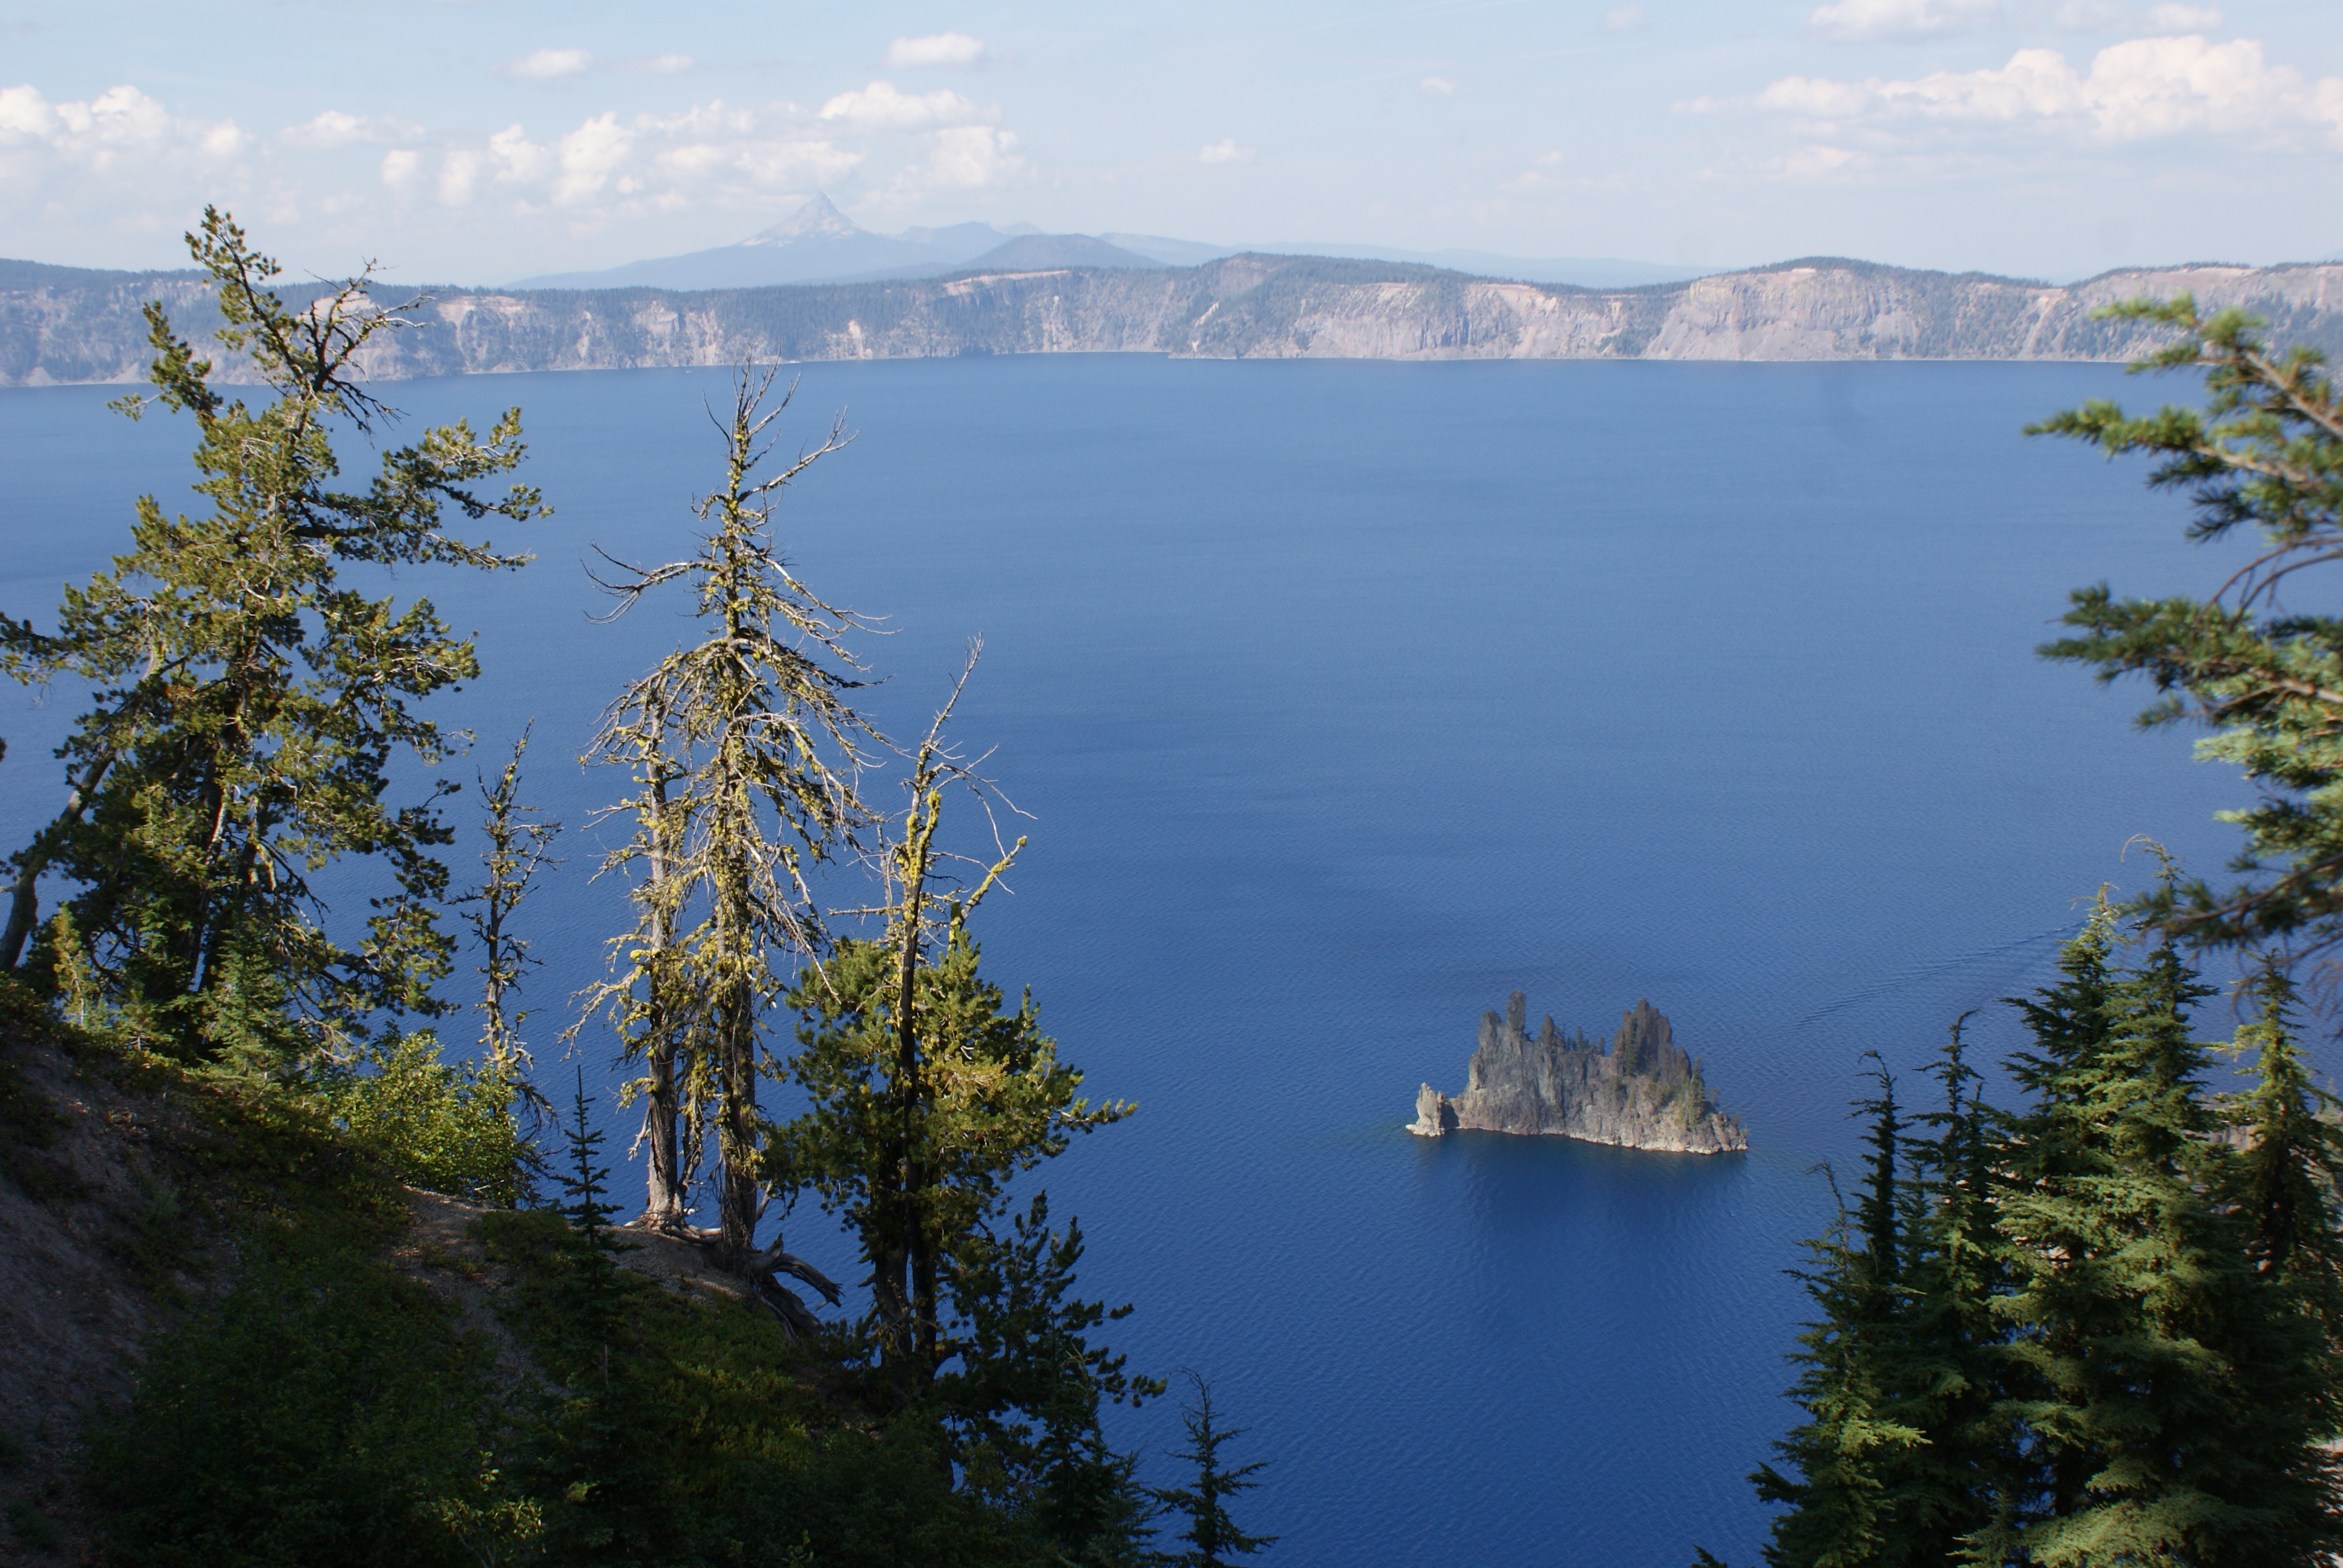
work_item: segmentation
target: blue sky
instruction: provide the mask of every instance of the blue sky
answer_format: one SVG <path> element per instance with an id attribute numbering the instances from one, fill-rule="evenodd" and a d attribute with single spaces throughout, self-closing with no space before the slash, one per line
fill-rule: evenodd
<path id="1" fill-rule="evenodd" d="M 69 6 L 0 0 L 0 255 L 95 266 L 167 265 L 205 200 L 221 202 L 294 267 L 331 273 L 376 256 L 404 280 L 488 281 L 722 245 L 769 225 L 819 188 L 867 227 L 1029 220 L 1052 231 L 1136 231 L 1230 243 L 1309 240 L 1724 266 L 1818 254 L 2067 278 L 2132 262 L 2318 259 L 2343 252 L 2343 13 L 2336 0 L 1529 0 L 834 5 L 496 0 L 80 0 Z"/>

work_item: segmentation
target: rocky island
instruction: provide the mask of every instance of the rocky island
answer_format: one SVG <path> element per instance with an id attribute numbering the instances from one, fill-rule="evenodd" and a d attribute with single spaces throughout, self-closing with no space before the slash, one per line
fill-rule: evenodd
<path id="1" fill-rule="evenodd" d="M 1574 1037 L 1562 1036 L 1550 1015 L 1534 1039 L 1526 1032 L 1524 993 L 1513 991 L 1505 1016 L 1484 1012 L 1465 1091 L 1453 1098 L 1423 1084 L 1411 1131 L 1428 1138 L 1464 1130 L 1564 1136 L 1626 1148 L 1704 1154 L 1745 1151 L 1747 1137 L 1736 1119 L 1720 1111 L 1707 1096 L 1700 1064 L 1673 1041 L 1670 1021 L 1645 1000 L 1625 1012 L 1608 1052 L 1581 1030 Z"/>

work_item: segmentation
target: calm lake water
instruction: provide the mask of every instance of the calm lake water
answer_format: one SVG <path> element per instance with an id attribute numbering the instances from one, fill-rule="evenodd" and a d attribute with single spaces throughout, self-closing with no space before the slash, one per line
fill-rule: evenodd
<path id="1" fill-rule="evenodd" d="M 2108 577 L 2122 592 L 2202 590 L 2222 562 L 2180 541 L 2184 508 L 2078 448 L 2021 439 L 2024 422 L 2091 396 L 2192 397 L 2089 366 L 1213 363 L 1120 356 L 808 367 L 786 426 L 792 448 L 843 406 L 861 437 L 792 487 L 779 533 L 811 584 L 897 628 L 865 643 L 889 731 L 913 734 L 980 633 L 987 649 L 958 729 L 1033 821 L 1013 889 L 980 918 L 990 972 L 1022 986 L 1092 1090 L 1142 1108 L 1047 1172 L 1055 1211 L 1082 1218 L 1092 1292 L 1140 1304 L 1115 1338 L 1143 1369 L 1204 1372 L 1268 1469 L 1245 1518 L 1285 1564 L 1684 1564 L 1694 1544 L 1751 1559 L 1765 1522 L 1744 1479 L 1789 1418 L 1783 1362 L 1805 1303 L 1782 1271 L 1829 1212 L 1819 1161 L 1848 1155 L 1859 1053 L 1917 1064 L 1957 1012 L 2040 981 L 2082 896 L 2147 876 L 2132 835 L 2148 833 L 2209 871 L 2235 847 L 2211 813 L 2246 795 L 2233 773 L 2189 763 L 2187 737 L 2131 729 L 2142 696 L 2035 659 L 2069 588 Z M 648 372 L 474 378 L 391 387 L 410 426 L 521 404 L 553 518 L 508 539 L 541 558 L 518 578 L 404 579 L 479 635 L 488 678 L 439 709 L 479 732 L 484 764 L 534 719 L 533 790 L 570 826 L 558 887 L 536 906 L 544 1040 L 623 917 L 587 819 L 617 786 L 574 765 L 603 701 L 685 631 L 679 601 L 595 627 L 588 544 L 647 561 L 686 552 L 690 500 L 720 475 L 701 400 L 727 396 L 720 373 Z M 1607 1035 L 1638 997 L 1658 1005 L 1753 1137 L 1749 1154 L 1708 1161 L 1475 1134 L 1427 1144 L 1402 1132 L 1419 1081 L 1459 1089 L 1480 1012 L 1519 987 L 1538 1015 Z M 37 619 L 122 541 L 135 495 L 184 496 L 187 424 L 106 415 L 106 388 L 0 391 L 0 609 Z M 56 805 L 52 745 L 74 704 L 0 693 L 0 834 L 13 846 Z M 846 1276 L 849 1249 L 809 1212 L 789 1221 L 797 1248 Z M 1117 1420 L 1118 1436 L 1161 1452 L 1177 1432 L 1170 1402 Z M 1988 1047 L 2012 1041 L 2005 1008 L 1980 1020 Z M 608 1038 L 588 1034 L 587 1070 L 607 1077 Z"/>

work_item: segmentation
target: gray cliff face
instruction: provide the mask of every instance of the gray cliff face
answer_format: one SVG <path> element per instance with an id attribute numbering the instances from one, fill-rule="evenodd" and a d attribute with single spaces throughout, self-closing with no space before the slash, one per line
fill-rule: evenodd
<path id="1" fill-rule="evenodd" d="M 1624 1014 L 1608 1052 L 1582 1032 L 1574 1038 L 1561 1035 L 1549 1016 L 1535 1038 L 1526 1032 L 1525 998 L 1516 990 L 1510 996 L 1506 1017 L 1484 1012 L 1464 1091 L 1451 1098 L 1425 1084 L 1419 1091 L 1413 1133 L 1433 1137 L 1462 1130 L 1557 1135 L 1634 1149 L 1700 1153 L 1745 1151 L 1748 1141 L 1737 1120 L 1717 1109 L 1707 1094 L 1699 1064 L 1674 1042 L 1669 1020 L 1644 1000 Z"/>
<path id="2" fill-rule="evenodd" d="M 2343 264 L 2251 268 L 2206 266 L 2121 271 L 2066 287 L 1980 275 L 1950 275 L 1826 258 L 1634 289 L 1603 290 L 1505 281 L 1403 264 L 1244 254 L 1191 267 L 997 266 L 948 277 L 732 288 L 434 289 L 410 330 L 379 336 L 363 361 L 375 379 L 463 374 L 969 355 L 1144 351 L 1182 357 L 1364 358 L 1980 359 L 2127 360 L 2160 346 L 2161 329 L 2090 317 L 2095 307 L 2127 298 L 2191 291 L 2207 310 L 2237 305 L 2268 319 L 2273 342 L 2306 342 L 2343 357 Z M 204 283 L 186 275 L 96 273 L 0 264 L 0 385 L 141 379 L 150 353 L 137 304 L 162 298 L 180 332 L 203 343 L 218 319 Z M 218 353 L 221 381 L 250 379 L 240 356 Z M 282 291 L 297 306 L 317 292 L 304 285 Z"/>

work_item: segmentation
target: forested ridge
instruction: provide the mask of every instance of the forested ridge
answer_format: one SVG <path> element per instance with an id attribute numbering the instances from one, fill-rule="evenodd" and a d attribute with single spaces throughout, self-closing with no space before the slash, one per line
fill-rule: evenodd
<path id="1" fill-rule="evenodd" d="M 1609 290 L 1489 279 L 1411 264 L 1247 254 L 1182 269 L 1052 268 L 915 280 L 707 290 L 426 288 L 412 329 L 370 340 L 357 363 L 369 377 L 993 354 L 1145 352 L 1212 357 L 1854 359 L 1913 358 L 2128 360 L 2162 346 L 2153 324 L 2095 314 L 2122 298 L 2188 293 L 2208 306 L 2248 307 L 2280 339 L 2343 351 L 2343 266 L 2320 264 L 2262 268 L 2206 265 L 2116 271 L 2066 287 L 1981 274 L 1951 274 L 1817 256 L 1681 283 Z M 216 306 L 201 274 L 106 273 L 0 262 L 0 385 L 138 380 L 145 374 L 144 301 L 160 297 L 200 337 L 215 324 Z M 238 382 L 253 373 L 235 353 L 222 355 L 219 379 Z M 286 292 L 297 306 L 317 296 L 313 286 Z"/>
<path id="2" fill-rule="evenodd" d="M 45 618 L 0 614 L 0 667 L 81 707 L 57 758 L 52 818 L 17 850 L 0 947 L 0 1315 L 27 1352 L 0 1370 L 0 1495 L 18 1548 L 127 1563 L 1225 1563 L 1276 1546 L 1248 1525 L 1242 1391 L 1131 1362 L 1111 1343 L 1129 1306 L 1081 1294 L 1082 1228 L 1048 1200 L 1050 1162 L 1129 1117 L 1044 1030 L 1042 1003 L 986 969 L 983 909 L 1025 846 L 953 719 L 980 649 L 920 734 L 888 736 L 859 708 L 865 619 L 791 571 L 776 547 L 776 515 L 806 467 L 839 456 L 839 427 L 774 457 L 796 414 L 770 372 L 745 368 L 719 408 L 689 551 L 662 563 L 595 558 L 613 618 L 656 604 L 683 629 L 608 702 L 587 760 L 607 782 L 605 875 L 628 894 L 604 980 L 568 1008 L 532 996 L 534 898 L 566 830 L 532 806 L 527 729 L 417 803 L 389 790 L 394 767 L 456 773 L 468 741 L 430 719 L 433 695 L 490 672 L 423 598 L 377 597 L 361 570 L 523 572 L 548 525 L 517 408 L 394 444 L 369 357 L 416 337 L 367 280 L 278 294 L 275 267 L 223 214 L 207 213 L 185 288 L 218 310 L 214 348 L 156 299 L 140 302 L 149 387 L 116 407 L 192 428 L 196 512 L 140 502 L 126 548 Z M 1776 1511 L 1765 1561 L 1788 1564 L 2323 1563 L 2343 1544 L 2343 1249 L 2337 1202 L 2343 1131 L 2300 1043 L 2343 923 L 2343 621 L 2299 607 L 2343 539 L 2343 407 L 2314 347 L 2273 348 L 2265 321 L 2184 294 L 2110 306 L 2092 327 L 2204 383 L 2207 404 L 2137 416 L 2105 401 L 2047 417 L 2034 432 L 2154 458 L 2153 482 L 2192 496 L 2198 538 L 2258 534 L 2263 553 L 2202 600 L 2077 589 L 2047 657 L 2154 687 L 2147 724 L 2192 723 L 2261 789 L 2225 883 L 2170 865 L 2142 899 L 2097 904 L 2049 988 L 2012 1000 L 2032 1035 L 1998 1106 L 1956 1020 L 1918 1089 L 1872 1058 L 1865 1158 L 1801 1269 L 1815 1315 L 1790 1355 L 1798 1421 L 1750 1478 Z M 1242 293 L 1179 297 L 1190 331 L 1302 333 L 1326 272 L 1236 258 Z M 616 1051 L 641 1155 L 639 1206 L 560 1049 Z M 1109 1405 L 1182 1400 L 1176 1484 L 1150 1485 L 1105 1432 Z M 863 1273 L 842 1285 L 785 1244 L 795 1203 L 840 1221 Z M 2242 1026 L 2208 1040 L 2207 958 L 2243 959 Z M 1472 282 L 1433 273 L 1397 282 L 1469 310 Z M 487 847 L 476 864 L 449 863 L 460 811 Z M 346 473 L 344 456 L 380 434 L 377 469 Z M 328 908 L 325 871 L 365 902 Z"/>

